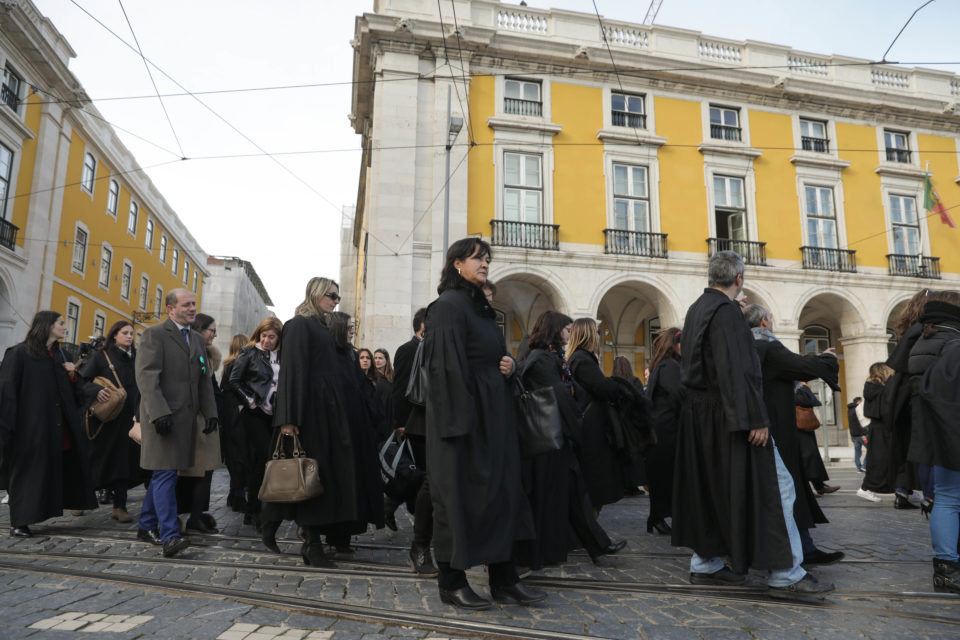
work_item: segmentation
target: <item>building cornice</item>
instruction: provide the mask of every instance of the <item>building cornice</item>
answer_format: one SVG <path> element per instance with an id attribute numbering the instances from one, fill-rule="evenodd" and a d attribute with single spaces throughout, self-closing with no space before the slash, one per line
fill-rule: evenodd
<path id="1" fill-rule="evenodd" d="M 622 143 L 646 146 L 659 147 L 667 143 L 667 138 L 655 135 L 646 130 L 634 129 L 622 129 L 604 128 L 597 131 L 597 138 L 605 142 Z"/>
<path id="2" fill-rule="evenodd" d="M 832 156 L 824 154 L 799 152 L 790 156 L 789 161 L 796 165 L 815 167 L 819 168 L 834 169 L 841 171 L 850 166 L 852 162 Z"/>
<path id="3" fill-rule="evenodd" d="M 755 148 L 743 145 L 734 145 L 722 144 L 718 142 L 701 142 L 696 149 L 704 154 L 711 154 L 732 156 L 753 159 L 761 156 L 763 152 Z"/>
<path id="4" fill-rule="evenodd" d="M 916 179 L 923 179 L 926 174 L 922 169 L 913 165 L 901 163 L 882 162 L 873 170 L 881 176 L 898 177 Z"/>
<path id="5" fill-rule="evenodd" d="M 487 119 L 487 125 L 494 130 L 506 130 L 541 133 L 552 136 L 558 134 L 562 129 L 562 125 L 546 122 L 541 120 L 527 119 L 515 117 L 493 116 Z"/>

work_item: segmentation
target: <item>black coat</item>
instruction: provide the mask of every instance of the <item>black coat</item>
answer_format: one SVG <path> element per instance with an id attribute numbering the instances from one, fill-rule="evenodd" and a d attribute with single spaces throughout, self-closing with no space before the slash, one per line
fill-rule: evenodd
<path id="1" fill-rule="evenodd" d="M 97 502 L 90 476 L 86 451 L 86 438 L 80 423 L 81 393 L 61 365 L 71 359 L 55 343 L 53 354 L 35 358 L 27 353 L 25 344 L 21 343 L 7 349 L 0 367 L 0 487 L 9 491 L 10 525 L 22 526 L 61 516 L 64 509 L 96 509 Z"/>
<path id="2" fill-rule="evenodd" d="M 221 450 L 225 464 L 230 474 L 232 487 L 242 486 L 247 473 L 247 449 L 246 442 L 240 421 L 240 408 L 246 405 L 245 399 L 238 389 L 230 383 L 230 376 L 235 364 L 235 359 L 224 365 L 221 384 L 222 408 L 219 413 L 220 423 Z"/>
<path id="3" fill-rule="evenodd" d="M 895 437 L 891 424 L 883 418 L 890 415 L 889 406 L 890 398 L 885 389 L 885 385 L 868 380 L 864 385 L 863 394 L 864 415 L 871 419 L 867 455 L 864 462 L 866 469 L 861 488 L 882 493 L 891 493 L 895 491 L 898 466 L 894 461 L 896 448 Z"/>
<path id="4" fill-rule="evenodd" d="M 415 335 L 411 340 L 400 346 L 394 354 L 394 377 L 392 388 L 391 408 L 393 429 L 404 428 L 407 435 L 425 436 L 425 409 L 408 401 L 406 397 L 406 390 L 409 383 L 414 357 L 421 340 Z"/>
<path id="5" fill-rule="evenodd" d="M 629 461 L 618 454 L 610 442 L 612 428 L 608 405 L 623 398 L 626 392 L 616 378 L 605 376 L 594 354 L 582 349 L 577 349 L 568 357 L 568 366 L 578 387 L 578 402 L 583 411 L 581 442 L 577 454 L 593 506 L 598 507 L 619 501 L 625 494 L 626 474 Z"/>
<path id="6" fill-rule="evenodd" d="M 261 349 L 255 345 L 248 345 L 242 348 L 238 356 L 234 361 L 230 374 L 230 386 L 245 396 L 254 400 L 258 406 L 264 405 L 273 382 L 274 371 L 270 361 L 270 352 Z"/>
<path id="7" fill-rule="evenodd" d="M 822 480 L 820 473 L 811 476 L 809 467 L 804 461 L 804 443 L 813 438 L 813 449 L 821 468 L 824 464 L 819 457 L 813 432 L 799 432 L 796 420 L 794 382 L 820 378 L 833 388 L 837 387 L 839 366 L 837 358 L 826 355 L 810 355 L 802 356 L 792 352 L 779 342 L 757 341 L 756 346 L 763 376 L 763 395 L 770 422 L 770 431 L 783 462 L 793 478 L 796 494 L 794 505 L 794 518 L 799 529 L 807 529 L 828 521 L 820 508 L 810 487 L 810 480 Z"/>
<path id="8" fill-rule="evenodd" d="M 734 571 L 744 574 L 749 567 L 759 569 L 781 569 L 792 567 L 792 554 L 781 502 L 772 441 L 761 447 L 753 446 L 747 440 L 750 430 L 770 427 L 763 398 L 761 371 L 753 337 L 737 305 L 719 290 L 707 289 L 687 312 L 681 340 L 682 355 L 681 370 L 688 396 L 682 406 L 677 437 L 677 454 L 674 481 L 672 544 L 691 548 L 702 557 L 729 556 Z"/>
<path id="9" fill-rule="evenodd" d="M 435 555 L 438 562 L 449 562 L 452 568 L 462 569 L 481 564 L 499 563 L 512 558 L 515 541 L 530 539 L 535 535 L 528 502 L 523 492 L 515 407 L 508 379 L 499 371 L 499 362 L 507 353 L 503 335 L 494 319 L 494 313 L 478 287 L 464 283 L 459 288 L 446 290 L 429 307 L 426 322 L 424 353 L 427 386 L 426 425 L 428 476 L 434 510 L 434 539 Z"/>
<path id="10" fill-rule="evenodd" d="M 102 387 L 93 382 L 94 377 L 101 376 L 116 384 L 116 380 L 110 370 L 106 355 L 114 365 L 119 381 L 127 393 L 127 398 L 118 416 L 112 421 L 102 424 L 93 416 L 86 416 L 89 435 L 100 432 L 88 445 L 92 478 L 95 488 L 115 488 L 119 485 L 130 488 L 144 481 L 147 474 L 140 467 L 140 445 L 128 436 L 139 402 L 139 392 L 136 384 L 134 364 L 135 355 L 129 356 L 115 345 L 111 345 L 107 353 L 97 351 L 84 361 L 79 372 L 84 380 L 83 391 L 85 398 L 85 410 L 93 402 Z"/>
<path id="11" fill-rule="evenodd" d="M 652 522 L 672 515 L 673 485 L 679 415 L 685 394 L 685 389 L 681 380 L 681 367 L 676 360 L 667 358 L 658 363 L 651 373 L 645 392 L 651 404 L 651 417 L 654 429 L 657 435 L 657 444 L 646 454 L 645 467 L 651 503 L 649 516 Z"/>
<path id="12" fill-rule="evenodd" d="M 358 491 L 356 478 L 354 449 L 347 406 L 356 399 L 344 396 L 341 384 L 342 372 L 333 340 L 328 329 L 319 319 L 296 316 L 285 323 L 281 334 L 282 354 L 274 414 L 274 426 L 292 424 L 299 428 L 301 441 L 309 457 L 316 459 L 325 490 L 320 496 L 291 506 L 289 515 L 300 524 L 308 526 L 326 525 L 358 520 Z"/>
<path id="13" fill-rule="evenodd" d="M 943 383 L 932 379 L 936 374 L 925 375 L 937 366 L 948 346 L 960 341 L 960 322 L 943 322 L 930 337 L 920 338 L 910 351 L 908 369 L 911 390 L 912 430 L 908 459 L 913 462 L 946 467 L 955 470 L 960 469 L 960 431 L 956 427 L 957 413 L 952 414 L 952 419 L 946 422 L 942 420 L 943 411 L 956 398 L 947 393 Z M 945 373 L 950 371 L 951 362 L 944 362 L 938 369 Z M 956 349 L 950 355 L 956 357 Z M 921 398 L 921 392 L 926 390 Z"/>

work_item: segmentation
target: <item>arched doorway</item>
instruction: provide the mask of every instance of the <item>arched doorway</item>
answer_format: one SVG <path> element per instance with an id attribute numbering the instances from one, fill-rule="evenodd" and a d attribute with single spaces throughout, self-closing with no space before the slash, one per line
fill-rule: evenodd
<path id="1" fill-rule="evenodd" d="M 545 311 L 550 310 L 568 313 L 560 291 L 543 277 L 527 273 L 508 275 L 496 280 L 497 291 L 493 306 L 497 314 L 497 321 L 503 330 L 508 350 L 516 356 L 521 345 L 525 343 L 536 320 Z"/>
<path id="2" fill-rule="evenodd" d="M 664 292 L 652 284 L 632 281 L 617 284 L 604 293 L 598 305 L 597 318 L 599 322 L 602 342 L 601 351 L 601 363 L 608 376 L 612 371 L 613 358 L 617 356 L 626 356 L 633 366 L 635 375 L 643 379 L 643 372 L 651 354 L 652 342 L 661 330 L 679 323 L 679 316 Z"/>

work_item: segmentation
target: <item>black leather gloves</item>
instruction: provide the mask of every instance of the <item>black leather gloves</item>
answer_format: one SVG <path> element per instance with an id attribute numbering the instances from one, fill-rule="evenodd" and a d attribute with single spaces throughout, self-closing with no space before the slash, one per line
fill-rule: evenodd
<path id="1" fill-rule="evenodd" d="M 172 415 L 166 415 L 158 418 L 152 421 L 158 435 L 165 436 L 172 432 L 173 422 Z"/>
<path id="2" fill-rule="evenodd" d="M 203 430 L 203 434 L 209 434 L 217 430 L 219 425 L 218 418 L 214 417 L 207 420 L 206 426 Z"/>

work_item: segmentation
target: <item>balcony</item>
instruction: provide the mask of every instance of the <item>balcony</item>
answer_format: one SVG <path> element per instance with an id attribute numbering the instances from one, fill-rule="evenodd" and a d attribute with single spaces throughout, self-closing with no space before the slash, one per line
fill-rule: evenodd
<path id="1" fill-rule="evenodd" d="M 612 111 L 612 122 L 613 126 L 626 127 L 642 129 L 646 129 L 646 118 L 645 114 L 641 114 L 619 111 Z"/>
<path id="2" fill-rule="evenodd" d="M 624 255 L 658 258 L 667 258 L 667 234 L 644 232 L 639 232 L 617 229 L 607 229 L 603 231 L 605 238 L 605 254 Z"/>
<path id="3" fill-rule="evenodd" d="M 802 265 L 804 269 L 856 273 L 856 265 L 855 250 L 849 250 L 804 246 L 800 248 L 802 253 Z"/>
<path id="4" fill-rule="evenodd" d="M 559 250 L 559 225 L 500 220 L 491 220 L 491 244 L 495 246 L 515 247 L 528 249 Z"/>
<path id="5" fill-rule="evenodd" d="M 710 124 L 710 135 L 712 139 L 723 140 L 741 142 L 741 127 L 714 124 Z"/>
<path id="6" fill-rule="evenodd" d="M 8 106 L 16 112 L 18 109 L 19 102 L 16 90 L 6 84 L 2 84 L 0 87 L 0 101 Z"/>
<path id="7" fill-rule="evenodd" d="M 819 138 L 804 136 L 801 137 L 802 150 L 823 153 L 829 153 L 829 140 L 825 138 Z"/>
<path id="8" fill-rule="evenodd" d="M 888 254 L 887 256 L 890 275 L 922 278 L 937 279 L 941 278 L 939 261 L 939 257 L 893 254 Z"/>
<path id="9" fill-rule="evenodd" d="M 542 114 L 542 103 L 538 101 L 527 100 L 515 98 L 504 98 L 504 112 L 508 114 L 540 117 Z"/>
<path id="10" fill-rule="evenodd" d="M 765 242 L 738 240 L 734 240 L 723 238 L 707 238 L 709 257 L 711 257 L 720 251 L 733 251 L 740 255 L 743 259 L 745 264 L 761 266 L 766 266 Z"/>
<path id="11" fill-rule="evenodd" d="M 19 228 L 6 220 L 0 219 L 0 246 L 4 247 L 12 251 L 15 250 L 17 233 Z"/>
<path id="12" fill-rule="evenodd" d="M 911 152 L 906 149 L 893 148 L 887 147 L 886 150 L 886 160 L 890 162 L 909 164 L 911 161 Z"/>

